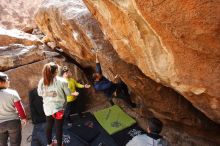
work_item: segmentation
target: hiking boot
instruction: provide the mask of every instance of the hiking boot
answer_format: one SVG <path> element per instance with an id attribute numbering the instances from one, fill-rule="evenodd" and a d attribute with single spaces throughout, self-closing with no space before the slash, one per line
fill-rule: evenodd
<path id="1" fill-rule="evenodd" d="M 70 122 L 68 122 L 67 125 L 68 127 L 72 127 L 72 123 Z"/>

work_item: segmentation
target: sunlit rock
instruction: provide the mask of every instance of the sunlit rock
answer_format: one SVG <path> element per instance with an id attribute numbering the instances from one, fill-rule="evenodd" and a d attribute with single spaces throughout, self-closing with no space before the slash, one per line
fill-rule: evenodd
<path id="1" fill-rule="evenodd" d="M 101 25 L 102 30 L 108 38 L 121 58 L 127 62 L 136 65 L 145 75 L 158 82 L 164 85 L 172 88 L 183 95 L 188 100 L 198 109 L 204 113 L 211 119 L 216 122 L 220 123 L 220 73 L 220 24 L 220 16 L 219 14 L 220 6 L 218 1 L 212 1 L 206 2 L 193 0 L 181 1 L 176 0 L 172 1 L 162 1 L 158 0 L 154 1 L 132 0 L 83 0 L 91 12 Z M 218 107 L 213 109 L 211 105 L 214 98 Z"/>
<path id="2" fill-rule="evenodd" d="M 36 37 L 30 34 L 25 33 L 18 30 L 7 30 L 0 28 L 0 69 L 1 71 L 27 64 L 31 63 L 36 61 L 43 60 L 43 46 L 40 40 Z"/>
<path id="3" fill-rule="evenodd" d="M 6 29 L 17 29 L 22 30 L 26 32 L 31 32 L 33 28 L 37 27 L 36 26 L 36 25 L 33 18 L 34 14 L 38 8 L 38 7 L 43 0 L 2 0 L 0 2 L 0 27 L 2 27 Z"/>
<path id="4" fill-rule="evenodd" d="M 104 75 L 111 79 L 117 74 L 129 87 L 132 92 L 132 97 L 141 107 L 138 111 L 139 115 L 146 116 L 153 115 L 163 120 L 168 125 L 172 123 L 171 127 L 179 127 L 175 130 L 179 132 L 188 132 L 190 138 L 186 139 L 184 135 L 180 136 L 178 144 L 191 143 L 195 141 L 197 145 L 215 143 L 220 143 L 217 133 L 219 126 L 210 120 L 196 109 L 200 109 L 203 112 L 212 114 L 207 116 L 217 122 L 219 121 L 211 117 L 218 118 L 218 113 L 214 113 L 218 107 L 218 100 L 212 100 L 212 107 L 209 101 L 205 103 L 201 99 L 212 99 L 206 94 L 209 88 L 203 86 L 199 84 L 192 86 L 183 84 L 181 79 L 179 82 L 172 82 L 179 78 L 175 70 L 178 69 L 171 49 L 167 48 L 165 44 L 162 43 L 160 38 L 152 28 L 146 24 L 146 20 L 134 11 L 131 11 L 128 16 L 137 15 L 137 19 L 143 22 L 138 24 L 132 19 L 127 19 L 123 11 L 117 12 L 121 5 L 124 7 L 130 7 L 129 2 L 123 1 L 116 1 L 121 3 L 117 4 L 113 1 L 101 1 L 97 0 L 91 1 L 85 1 L 91 12 L 90 13 L 81 0 L 71 0 L 67 1 L 57 0 L 46 0 L 40 8 L 35 17 L 37 23 L 42 32 L 48 37 L 44 39 L 47 42 L 53 42 L 57 48 L 61 48 L 63 52 L 75 58 L 85 68 L 86 64 L 94 67 L 95 57 L 95 52 L 97 52 L 103 69 Z M 169 136 L 169 140 L 175 143 L 176 139 L 168 130 L 166 135 Z M 186 97 L 188 101 L 182 96 L 170 88 L 164 86 L 171 87 Z M 198 98 L 191 101 L 191 97 L 198 97 Z M 92 17 L 91 13 L 95 16 L 96 20 Z M 138 26 L 141 31 L 135 28 Z M 197 77 L 192 82 L 197 81 Z M 115 37 L 116 34 L 121 37 Z M 121 21 L 117 22 L 117 18 Z M 193 104 L 195 100 L 197 104 Z M 105 16 L 108 19 L 105 21 Z M 101 23 L 101 29 L 99 25 Z M 207 138 L 201 141 L 205 137 Z"/>

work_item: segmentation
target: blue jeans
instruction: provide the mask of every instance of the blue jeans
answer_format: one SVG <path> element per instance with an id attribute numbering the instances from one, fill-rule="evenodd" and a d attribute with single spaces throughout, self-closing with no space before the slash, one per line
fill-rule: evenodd
<path id="1" fill-rule="evenodd" d="M 38 124 L 34 124 L 32 135 L 32 137 L 31 146 L 46 146 L 47 144 L 46 133 L 45 129 L 46 125 L 46 123 L 40 123 Z"/>
<path id="2" fill-rule="evenodd" d="M 17 120 L 12 120 L 1 123 L 0 124 L 0 146 L 7 146 L 8 138 L 10 138 L 10 146 L 20 146 L 21 144 L 21 122 L 18 118 Z"/>

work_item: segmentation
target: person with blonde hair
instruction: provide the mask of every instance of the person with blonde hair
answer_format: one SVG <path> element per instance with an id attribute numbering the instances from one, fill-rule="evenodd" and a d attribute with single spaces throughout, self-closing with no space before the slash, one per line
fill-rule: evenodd
<path id="1" fill-rule="evenodd" d="M 46 130 L 47 142 L 49 146 L 53 145 L 52 144 L 52 129 L 54 124 L 55 124 L 56 130 L 56 134 L 57 146 L 61 146 L 62 144 L 62 135 L 63 131 L 62 131 L 64 116 L 64 110 L 66 103 L 66 96 L 70 96 L 72 94 L 71 93 L 68 87 L 68 82 L 64 79 L 60 77 L 57 76 L 58 69 L 58 65 L 54 62 L 50 62 L 50 63 L 45 64 L 42 71 L 43 77 L 39 82 L 38 87 L 38 94 L 43 97 L 43 107 L 46 117 Z"/>

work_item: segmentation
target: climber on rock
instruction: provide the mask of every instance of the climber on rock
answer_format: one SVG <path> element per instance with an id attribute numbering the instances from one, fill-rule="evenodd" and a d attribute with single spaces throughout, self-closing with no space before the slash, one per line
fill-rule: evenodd
<path id="1" fill-rule="evenodd" d="M 94 88 L 98 91 L 103 91 L 105 95 L 106 95 L 108 99 L 112 106 L 113 104 L 114 106 L 113 100 L 112 102 L 113 93 L 116 92 L 116 97 L 124 100 L 133 108 L 137 107 L 136 106 L 136 104 L 131 101 L 129 91 L 128 93 L 128 89 L 125 83 L 122 81 L 121 80 L 117 83 L 113 83 L 113 82 L 108 80 L 107 78 L 102 75 L 101 65 L 100 65 L 98 57 L 96 52 L 96 71 L 92 76 L 94 83 Z M 116 80 L 118 77 L 118 75 L 116 75 L 115 78 Z"/>

